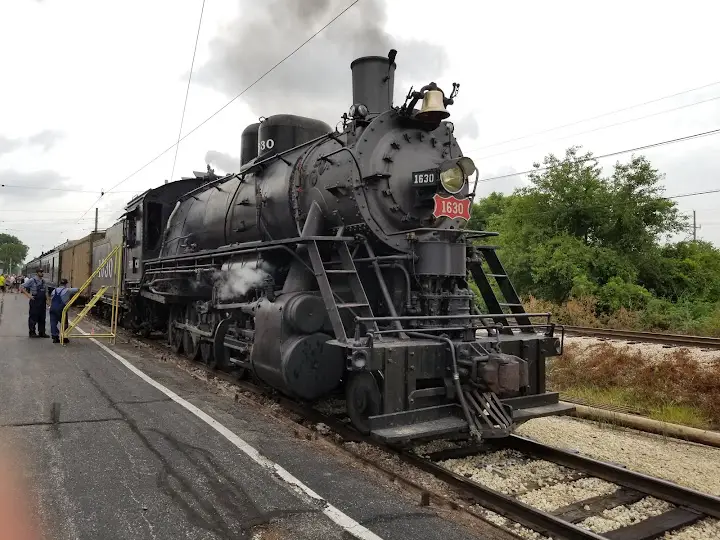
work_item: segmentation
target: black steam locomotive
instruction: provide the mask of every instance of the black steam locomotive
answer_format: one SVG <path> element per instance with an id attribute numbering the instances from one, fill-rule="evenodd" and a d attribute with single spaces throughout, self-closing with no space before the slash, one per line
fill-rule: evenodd
<path id="1" fill-rule="evenodd" d="M 517 424 L 538 416 L 561 414 L 569 409 L 545 388 L 545 358 L 561 353 L 562 342 L 546 314 L 526 313 L 493 247 L 484 242 L 495 233 L 466 229 L 477 174 L 473 160 L 463 156 L 447 119 L 459 86 L 448 96 L 434 83 L 408 93 L 404 105 L 392 107 L 395 50 L 387 57 L 362 57 L 351 63 L 353 102 L 338 132 L 321 121 L 290 115 L 269 116 L 243 130 L 240 173 L 217 177 L 211 171 L 148 191 L 130 202 L 123 220 L 108 232 L 96 259 L 118 242 L 125 242 L 123 301 L 131 324 L 142 331 L 166 330 L 173 349 L 218 368 L 244 369 L 289 396 L 312 401 L 344 390 L 349 418 L 357 429 L 387 441 L 439 438 L 465 433 L 484 438 L 508 436 Z M 481 293 L 481 310 L 468 284 L 471 276 Z"/>

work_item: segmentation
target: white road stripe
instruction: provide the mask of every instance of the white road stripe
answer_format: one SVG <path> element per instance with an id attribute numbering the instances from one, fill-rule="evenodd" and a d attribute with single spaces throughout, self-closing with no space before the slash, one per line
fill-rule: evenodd
<path id="1" fill-rule="evenodd" d="M 264 456 L 260 452 L 222 424 L 194 405 L 184 399 L 134 366 L 120 355 L 95 339 L 90 337 L 91 341 L 120 362 L 133 373 L 205 422 L 222 435 L 255 462 L 274 473 L 293 488 L 299 490 L 311 498 L 322 508 L 322 512 L 331 520 L 354 537 L 361 540 L 383 540 L 383 539 L 335 507 L 281 466 Z M 79 332 L 88 334 L 78 327 Z"/>

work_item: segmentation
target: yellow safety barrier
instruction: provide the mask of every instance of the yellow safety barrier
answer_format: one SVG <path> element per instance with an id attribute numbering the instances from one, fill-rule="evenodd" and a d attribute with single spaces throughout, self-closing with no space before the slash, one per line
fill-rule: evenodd
<path id="1" fill-rule="evenodd" d="M 65 338 L 74 337 L 112 338 L 114 344 L 116 339 L 122 276 L 122 243 L 109 253 L 83 285 L 64 307 L 60 324 L 60 341 L 65 346 Z M 112 298 L 110 332 L 102 334 L 69 334 L 104 295 L 109 288 L 114 288 Z M 114 286 L 102 286 L 76 317 L 66 326 L 68 311 L 75 301 L 98 274 L 111 260 L 114 260 L 114 274 L 115 282 Z"/>

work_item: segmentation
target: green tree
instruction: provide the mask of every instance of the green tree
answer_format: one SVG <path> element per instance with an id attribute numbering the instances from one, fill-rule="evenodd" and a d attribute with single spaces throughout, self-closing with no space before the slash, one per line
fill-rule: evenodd
<path id="1" fill-rule="evenodd" d="M 492 195 L 475 205 L 473 217 L 477 227 L 501 232 L 497 242 L 502 248 L 501 256 L 519 292 L 562 303 L 572 295 L 602 294 L 602 309 L 609 310 L 645 305 L 649 291 L 670 289 L 689 290 L 679 269 L 675 280 L 651 273 L 654 267 L 675 268 L 679 265 L 657 246 L 660 239 L 683 229 L 685 223 L 674 202 L 663 197 L 662 177 L 644 157 L 633 157 L 626 163 L 616 163 L 610 177 L 605 177 L 591 153 L 580 154 L 579 147 L 570 147 L 562 159 L 551 154 L 535 165 L 536 171 L 529 175 L 532 185 L 515 191 L 512 196 Z M 710 269 L 711 263 L 697 254 L 693 262 Z M 662 264 L 648 262 L 648 257 L 661 260 Z M 704 294 L 715 294 L 707 284 Z M 690 262 L 685 261 L 685 273 Z"/>
<path id="2" fill-rule="evenodd" d="M 468 228 L 474 230 L 489 230 L 489 220 L 494 216 L 502 213 L 512 196 L 507 196 L 501 193 L 494 192 L 482 199 L 477 203 L 472 205 L 472 210 L 471 217 L 468 223 Z"/>
<path id="3" fill-rule="evenodd" d="M 21 242 L 18 238 L 12 235 L 4 233 L 0 233 L 0 266 L 7 272 L 11 271 L 10 265 L 17 266 L 27 257 L 28 247 Z"/>

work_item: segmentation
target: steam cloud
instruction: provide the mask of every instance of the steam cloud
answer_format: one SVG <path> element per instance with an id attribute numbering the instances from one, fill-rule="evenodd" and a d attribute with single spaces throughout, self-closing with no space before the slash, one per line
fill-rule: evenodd
<path id="1" fill-rule="evenodd" d="M 245 264 L 241 263 L 234 263 L 228 270 L 216 272 L 214 276 L 218 292 L 218 296 L 220 300 L 225 301 L 236 299 L 244 295 L 251 289 L 262 286 L 265 282 L 271 278 L 272 267 L 265 261 L 259 262 L 253 261 Z"/>
<path id="2" fill-rule="evenodd" d="M 391 48 L 397 49 L 396 95 L 403 97 L 411 84 L 421 86 L 440 77 L 447 59 L 444 50 L 436 45 L 416 40 L 393 39 L 385 31 L 386 14 L 383 0 L 363 0 L 344 14 L 291 58 L 284 62 L 243 97 L 255 114 L 267 116 L 280 113 L 290 113 L 318 118 L 333 126 L 352 103 L 350 62 L 356 57 L 368 55 L 386 56 Z M 196 81 L 231 96 L 236 95 L 348 5 L 346 0 L 270 0 L 263 2 L 240 0 L 241 14 L 210 42 L 210 58 L 193 75 Z"/>
<path id="3" fill-rule="evenodd" d="M 213 150 L 209 150 L 206 154 L 205 158 L 205 162 L 211 166 L 215 166 L 224 172 L 229 173 L 237 172 L 239 169 L 239 158 L 231 156 L 229 154 Z"/>

